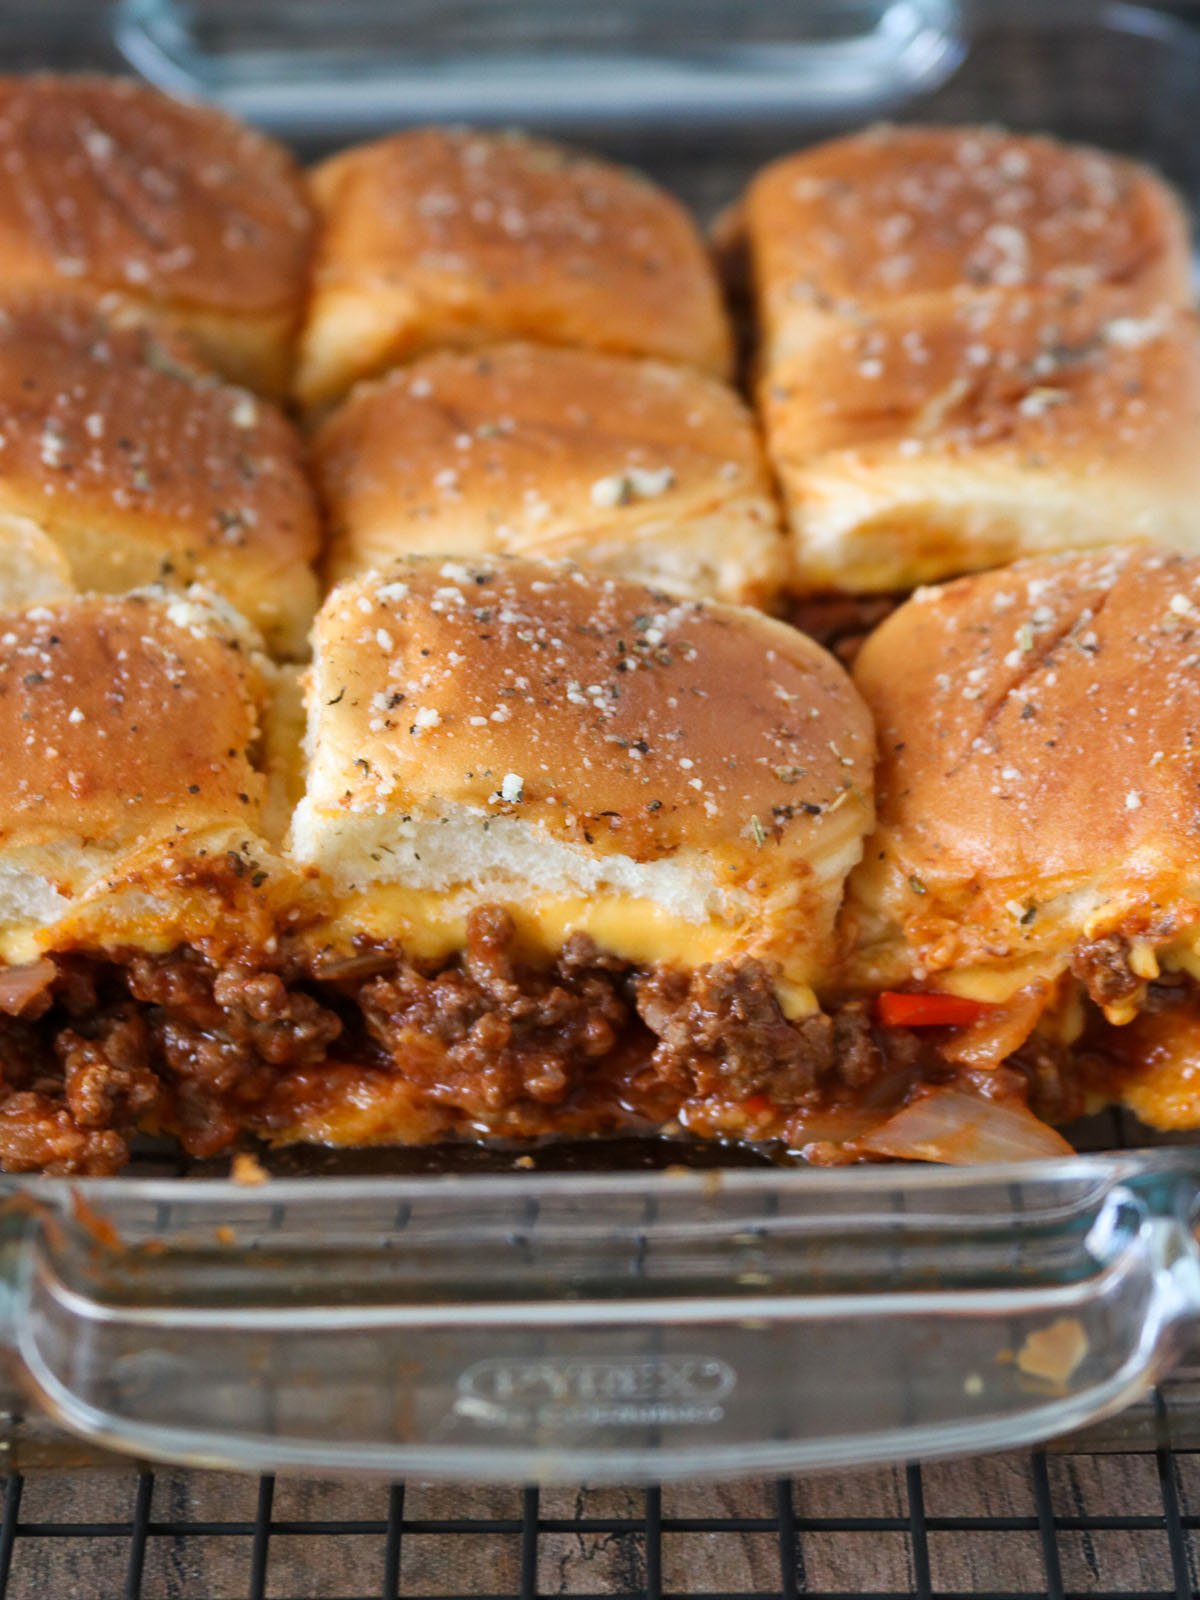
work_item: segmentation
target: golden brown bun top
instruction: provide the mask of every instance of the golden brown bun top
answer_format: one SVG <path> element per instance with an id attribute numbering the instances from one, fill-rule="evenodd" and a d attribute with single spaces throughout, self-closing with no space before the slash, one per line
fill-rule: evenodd
<path id="1" fill-rule="evenodd" d="M 117 846 L 218 825 L 254 829 L 265 791 L 252 760 L 258 732 L 256 667 L 244 643 L 205 606 L 182 597 L 171 600 L 141 594 L 122 599 L 83 597 L 0 614 L 0 850 L 65 841 Z"/>
<path id="2" fill-rule="evenodd" d="M 438 352 L 357 391 L 322 427 L 313 441 L 317 473 L 334 522 L 350 531 L 420 529 L 472 514 L 488 521 L 503 546 L 505 518 L 518 506 L 522 542 L 533 543 L 539 526 L 558 533 L 565 514 L 580 528 L 612 525 L 625 505 L 647 517 L 714 500 L 714 496 L 761 490 L 765 465 L 750 414 L 733 390 L 691 369 L 581 350 L 524 344 L 493 346 L 482 352 Z"/>
<path id="3" fill-rule="evenodd" d="M 27 294 L 0 300 L 0 503 L 44 522 L 51 532 L 63 518 L 86 524 L 100 537 L 142 537 L 161 547 L 161 578 L 204 575 L 270 629 L 273 602 L 268 575 L 295 572 L 316 557 L 319 532 L 316 503 L 305 474 L 302 444 L 278 409 L 193 367 L 185 347 L 136 324 L 120 326 L 72 297 Z M 244 570 L 242 593 L 230 592 L 229 571 Z"/>
<path id="4" fill-rule="evenodd" d="M 937 950 L 940 920 L 974 923 L 959 944 L 977 932 L 993 956 L 1038 945 L 1065 922 L 1073 938 L 1133 896 L 1148 922 L 1173 915 L 1181 899 L 1195 903 L 1196 838 L 1200 829 L 1200 559 L 1140 547 L 1038 559 L 917 593 L 870 636 L 856 662 L 855 679 L 875 717 L 879 743 L 877 835 L 868 843 L 862 873 L 887 884 L 884 896 L 915 941 Z"/>
<path id="5" fill-rule="evenodd" d="M 757 175 L 748 192 L 746 217 L 758 282 L 785 317 L 787 303 L 835 311 L 843 304 L 869 307 L 900 297 L 961 288 L 1123 286 L 1148 303 L 1189 298 L 1190 259 L 1186 218 L 1171 191 L 1145 167 L 1100 150 L 984 127 L 879 126 L 782 158 Z"/>
<path id="6" fill-rule="evenodd" d="M 38 75 L 0 79 L 0 282 L 118 291 L 138 301 L 230 314 L 267 313 L 292 309 L 304 288 L 311 245 L 311 218 L 299 169 L 282 147 L 211 107 L 185 104 L 132 81 L 95 76 Z"/>
<path id="7" fill-rule="evenodd" d="M 753 853 L 775 840 L 803 838 L 832 807 L 868 813 L 873 739 L 868 717 L 843 670 L 809 639 L 750 610 L 684 600 L 568 566 L 499 558 L 469 564 L 444 558 L 411 558 L 340 587 L 326 603 L 316 627 L 316 711 L 326 729 L 313 756 L 321 802 L 368 814 L 450 801 L 537 823 L 560 838 L 643 861 L 709 845 Z"/>
<path id="8" fill-rule="evenodd" d="M 1132 458 L 1157 476 L 1173 459 L 1192 467 L 1200 418 L 1200 324 L 1192 311 L 1164 308 L 1143 316 L 1125 292 L 1097 291 L 1087 295 L 1019 293 L 978 297 L 921 316 L 903 305 L 875 312 L 855 325 L 832 329 L 792 362 L 766 376 L 761 388 L 779 450 L 811 456 L 848 448 L 869 461 L 877 450 L 889 458 L 899 442 L 906 459 L 917 465 L 925 457 L 971 457 L 981 449 L 1003 452 L 1031 470 L 1073 462 L 1085 473 L 1103 472 L 1118 458 Z"/>
<path id="9" fill-rule="evenodd" d="M 690 217 L 673 197 L 634 171 L 516 133 L 487 133 L 454 128 L 429 128 L 399 134 L 334 156 L 316 169 L 312 185 L 323 219 L 317 274 L 318 288 L 372 281 L 409 287 L 418 307 L 423 300 L 462 306 L 449 319 L 430 321 L 424 345 L 459 342 L 454 325 L 458 316 L 492 339 L 524 338 L 664 357 L 727 375 L 731 360 L 730 334 L 707 253 Z"/>

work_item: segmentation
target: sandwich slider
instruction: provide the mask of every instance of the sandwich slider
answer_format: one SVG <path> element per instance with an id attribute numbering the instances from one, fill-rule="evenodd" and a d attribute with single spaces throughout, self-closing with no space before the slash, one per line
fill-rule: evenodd
<path id="1" fill-rule="evenodd" d="M 287 392 L 292 346 L 306 294 L 313 222 L 300 171 L 283 147 L 210 106 L 183 103 L 131 80 L 85 75 L 34 74 L 0 79 L 0 291 L 54 288 L 86 295 L 185 330 L 209 362 L 229 378 L 272 396 Z"/>
<path id="2" fill-rule="evenodd" d="M 1098 292 L 1087 295 L 1014 294 L 966 300 L 926 313 L 893 308 L 814 340 L 805 353 L 762 380 L 760 398 L 768 445 L 784 498 L 792 543 L 794 588 L 804 594 L 902 592 L 924 583 L 1034 555 L 1141 539 L 1192 550 L 1200 547 L 1200 325 L 1191 310 L 1164 308 L 1141 315 L 1127 296 Z"/>
<path id="3" fill-rule="evenodd" d="M 957 298 L 1018 292 L 1087 292 L 1099 288 L 1122 288 L 1143 313 L 1162 305 L 1185 305 L 1191 299 L 1191 257 L 1186 214 L 1168 184 L 1137 162 L 1089 147 L 994 128 L 878 125 L 781 158 L 757 174 L 746 195 L 742 213 L 757 315 L 759 372 L 770 373 L 805 352 L 831 325 L 846 328 L 887 309 L 919 318 Z"/>
<path id="4" fill-rule="evenodd" d="M 141 323 L 112 320 L 77 298 L 28 293 L 0 300 L 0 512 L 35 526 L 60 553 L 75 588 L 118 594 L 157 581 L 184 588 L 197 581 L 234 601 L 280 655 L 301 655 L 318 593 L 311 565 L 317 554 L 319 518 L 297 434 L 276 407 L 196 366 L 178 342 Z"/>
<path id="5" fill-rule="evenodd" d="M 306 408 L 326 407 L 357 381 L 433 348 L 529 340 L 673 360 L 724 377 L 732 364 L 731 338 L 713 269 L 697 229 L 678 202 L 647 179 L 629 170 L 526 135 L 450 128 L 415 129 L 340 153 L 319 165 L 311 177 L 319 224 L 314 286 L 300 348 L 295 394 Z"/>
<path id="6" fill-rule="evenodd" d="M 523 344 L 432 354 L 357 390 L 315 434 L 312 454 L 330 528 L 325 571 L 333 582 L 407 554 L 451 550 L 466 556 L 505 554 L 574 560 L 586 566 L 695 596 L 767 605 L 785 582 L 787 550 L 754 420 L 731 388 L 693 369 L 585 350 Z"/>
<path id="7" fill-rule="evenodd" d="M 5 1170 L 108 1172 L 121 1165 L 137 1129 L 174 1133 L 196 1154 L 224 1147 L 283 1063 L 320 1054 L 339 1024 L 285 986 L 279 932 L 303 902 L 272 841 L 279 810 L 272 700 L 274 671 L 243 621 L 210 596 L 149 590 L 123 597 L 81 596 L 4 609 L 0 619 L 0 1161 Z"/>
<path id="8" fill-rule="evenodd" d="M 846 927 L 853 944 L 848 987 L 878 995 L 884 1021 L 934 1027 L 942 1078 L 963 1075 L 987 1096 L 1015 1095 L 1056 1122 L 1107 1099 L 1126 1100 L 1152 1121 L 1200 1126 L 1200 1099 L 1167 1039 L 1197 1041 L 1195 987 L 1200 976 L 1200 896 L 1195 843 L 1200 822 L 1200 558 L 1152 549 L 1124 548 L 1035 560 L 918 593 L 880 626 L 856 659 L 855 679 L 876 719 L 879 740 L 878 823 L 848 889 Z"/>
<path id="9" fill-rule="evenodd" d="M 427 556 L 410 558 L 336 588 L 317 617 L 309 695 L 307 783 L 288 842 L 296 866 L 321 875 L 327 913 L 303 935 L 314 980 L 339 989 L 360 1030 L 341 1068 L 302 1069 L 283 1082 L 264 1125 L 274 1138 L 359 1144 L 412 1142 L 454 1134 L 505 1136 L 675 1127 L 702 1133 L 777 1131 L 781 1107 L 817 1093 L 834 1067 L 830 1026 L 815 997 L 833 956 L 833 927 L 843 885 L 871 819 L 871 725 L 844 672 L 809 639 L 753 611 L 698 602 L 563 564 Z"/>

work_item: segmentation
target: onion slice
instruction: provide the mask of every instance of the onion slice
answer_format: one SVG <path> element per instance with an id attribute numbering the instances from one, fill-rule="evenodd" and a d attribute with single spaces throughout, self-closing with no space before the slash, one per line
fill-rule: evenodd
<path id="1" fill-rule="evenodd" d="M 9 967 L 0 967 L 0 1011 L 10 1016 L 18 1016 L 25 1009 L 29 1002 L 45 990 L 55 979 L 57 970 L 53 962 L 44 958 L 27 964 Z"/>
<path id="2" fill-rule="evenodd" d="M 869 1155 L 961 1165 L 1057 1158 L 1074 1152 L 1062 1136 L 1040 1120 L 1019 1100 L 998 1101 L 950 1088 L 930 1090 L 857 1142 L 856 1149 Z"/>

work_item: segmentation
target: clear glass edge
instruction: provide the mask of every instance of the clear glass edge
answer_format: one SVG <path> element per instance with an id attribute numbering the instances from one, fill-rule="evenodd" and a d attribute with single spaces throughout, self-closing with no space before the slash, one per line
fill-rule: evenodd
<path id="1" fill-rule="evenodd" d="M 322 69 L 312 72 L 309 55 L 284 49 L 244 57 L 204 50 L 189 23 L 189 9 L 168 0 L 118 0 L 112 21 L 116 46 L 135 70 L 172 93 L 208 98 L 283 135 L 344 135 L 388 121 L 464 120 L 572 127 L 636 123 L 644 128 L 693 119 L 709 125 L 786 117 L 876 116 L 950 76 L 961 57 L 957 0 L 880 0 L 874 25 L 853 36 L 826 41 L 817 27 L 804 34 L 804 8 L 795 9 L 795 42 L 764 49 L 743 60 L 733 48 L 745 10 L 728 3 L 728 47 L 717 53 L 679 46 L 655 51 L 561 47 L 545 55 L 515 52 L 484 60 L 458 42 L 425 36 L 419 56 L 365 52 L 345 61 L 331 48 Z M 636 22 L 641 7 L 636 0 L 623 0 L 608 10 Z M 399 6 L 380 19 L 389 22 L 402 16 Z"/>
<path id="2" fill-rule="evenodd" d="M 679 1195 L 760 1194 L 775 1189 L 856 1193 L 918 1193 L 1005 1185 L 1010 1187 L 1067 1180 L 1114 1181 L 1134 1173 L 1192 1171 L 1200 1175 L 1200 1146 L 1163 1146 L 1022 1162 L 981 1164 L 976 1166 L 880 1164 L 825 1168 L 806 1165 L 654 1172 L 448 1173 L 396 1176 L 273 1177 L 260 1184 L 219 1177 L 109 1177 L 0 1176 L 0 1203 L 18 1196 L 45 1200 L 68 1210 L 75 1195 L 116 1208 L 132 1198 L 161 1203 L 221 1207 L 224 1202 L 257 1200 L 276 1205 L 318 1199 L 325 1208 L 339 1201 L 372 1197 L 401 1200 L 457 1191 L 479 1202 L 533 1192 L 578 1196 L 623 1194 L 641 1196 Z"/>

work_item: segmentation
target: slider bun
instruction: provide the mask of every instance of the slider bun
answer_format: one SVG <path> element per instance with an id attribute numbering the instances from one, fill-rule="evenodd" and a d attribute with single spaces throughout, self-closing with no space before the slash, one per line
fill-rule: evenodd
<path id="1" fill-rule="evenodd" d="M 131 81 L 91 76 L 35 75 L 0 79 L 0 290 L 50 286 L 114 300 L 186 329 L 214 366 L 233 379 L 278 397 L 287 388 L 291 347 L 306 290 L 313 224 L 299 169 L 281 146 L 211 107 L 182 103 Z"/>
<path id="2" fill-rule="evenodd" d="M 675 199 L 633 171 L 521 135 L 435 128 L 405 132 L 337 155 L 316 168 L 311 184 L 321 221 L 314 289 L 301 346 L 296 394 L 307 407 L 333 402 L 356 381 L 432 348 L 524 339 L 661 357 L 727 377 L 731 361 L 730 334 L 710 262 L 693 222 Z"/>
<path id="3" fill-rule="evenodd" d="M 1200 923 L 1196 846 L 1200 813 L 1200 558 L 1141 548 L 1035 560 L 918 593 L 877 628 L 857 658 L 854 677 L 875 718 L 881 756 L 877 772 L 878 826 L 850 888 L 851 922 L 860 942 L 859 977 L 887 982 L 910 973 L 942 987 L 945 976 L 972 966 L 1018 974 L 1062 972 L 1076 943 L 1116 935 L 1145 940 L 1169 963 L 1186 960 Z"/>
<path id="4" fill-rule="evenodd" d="M 1187 220 L 1173 192 L 1149 170 L 1133 162 L 1087 147 L 981 127 L 879 126 L 782 158 L 763 170 L 748 189 L 745 218 L 759 307 L 761 365 L 766 370 L 799 353 L 831 320 L 844 321 L 888 305 L 909 307 L 959 291 L 1076 290 L 1119 285 L 1142 309 L 1190 300 L 1191 266 Z"/>
<path id="5" fill-rule="evenodd" d="M 1136 316 L 1128 296 L 1098 291 L 1086 296 L 992 295 L 916 312 L 901 306 L 830 331 L 763 379 L 761 397 L 769 447 L 784 494 L 794 541 L 795 585 L 803 591 L 883 592 L 1032 555 L 1135 539 L 1200 550 L 1200 325 L 1191 311 L 1168 310 Z"/>
<path id="6" fill-rule="evenodd" d="M 270 789 L 260 753 L 268 711 L 269 669 L 244 623 L 205 596 L 146 591 L 119 599 L 87 596 L 0 613 L 0 953 L 6 961 L 27 959 L 39 949 L 126 942 L 161 949 L 189 936 L 214 936 L 226 918 L 225 938 L 253 937 L 253 920 L 232 918 L 215 885 L 230 874 L 246 893 L 264 847 L 259 830 Z"/>
<path id="7" fill-rule="evenodd" d="M 446 949 L 461 941 L 463 916 L 475 904 L 500 901 L 520 916 L 558 916 L 559 937 L 581 930 L 628 959 L 653 959 L 661 947 L 683 962 L 749 954 L 776 963 L 786 981 L 805 986 L 822 971 L 843 881 L 870 821 L 872 734 L 865 712 L 842 670 L 811 640 L 753 611 L 694 602 L 568 566 L 499 558 L 473 562 L 416 557 L 343 585 L 326 602 L 316 623 L 309 705 L 309 780 L 293 823 L 292 848 L 301 862 L 323 868 L 343 900 L 344 933 L 427 939 L 440 918 Z M 402 923 L 374 891 L 398 886 L 422 896 L 422 916 Z M 633 908 L 622 932 L 614 933 L 614 911 Z"/>
<path id="8" fill-rule="evenodd" d="M 767 603 L 783 583 L 786 548 L 753 420 L 733 391 L 694 370 L 580 350 L 513 344 L 470 353 L 439 352 L 356 392 L 320 430 L 314 442 L 314 460 L 332 531 L 326 571 L 336 581 L 405 554 L 451 550 L 464 556 L 506 553 L 575 559 L 591 567 L 685 593 L 741 603 Z"/>
<path id="9" fill-rule="evenodd" d="M 0 306 L 0 510 L 34 522 L 63 553 L 76 587 L 116 593 L 159 579 L 183 586 L 197 580 L 232 598 L 280 654 L 301 654 L 316 601 L 316 584 L 309 565 L 318 551 L 318 514 L 296 434 L 276 408 L 195 369 L 183 349 L 141 325 L 115 326 L 82 301 L 27 294 Z"/>

